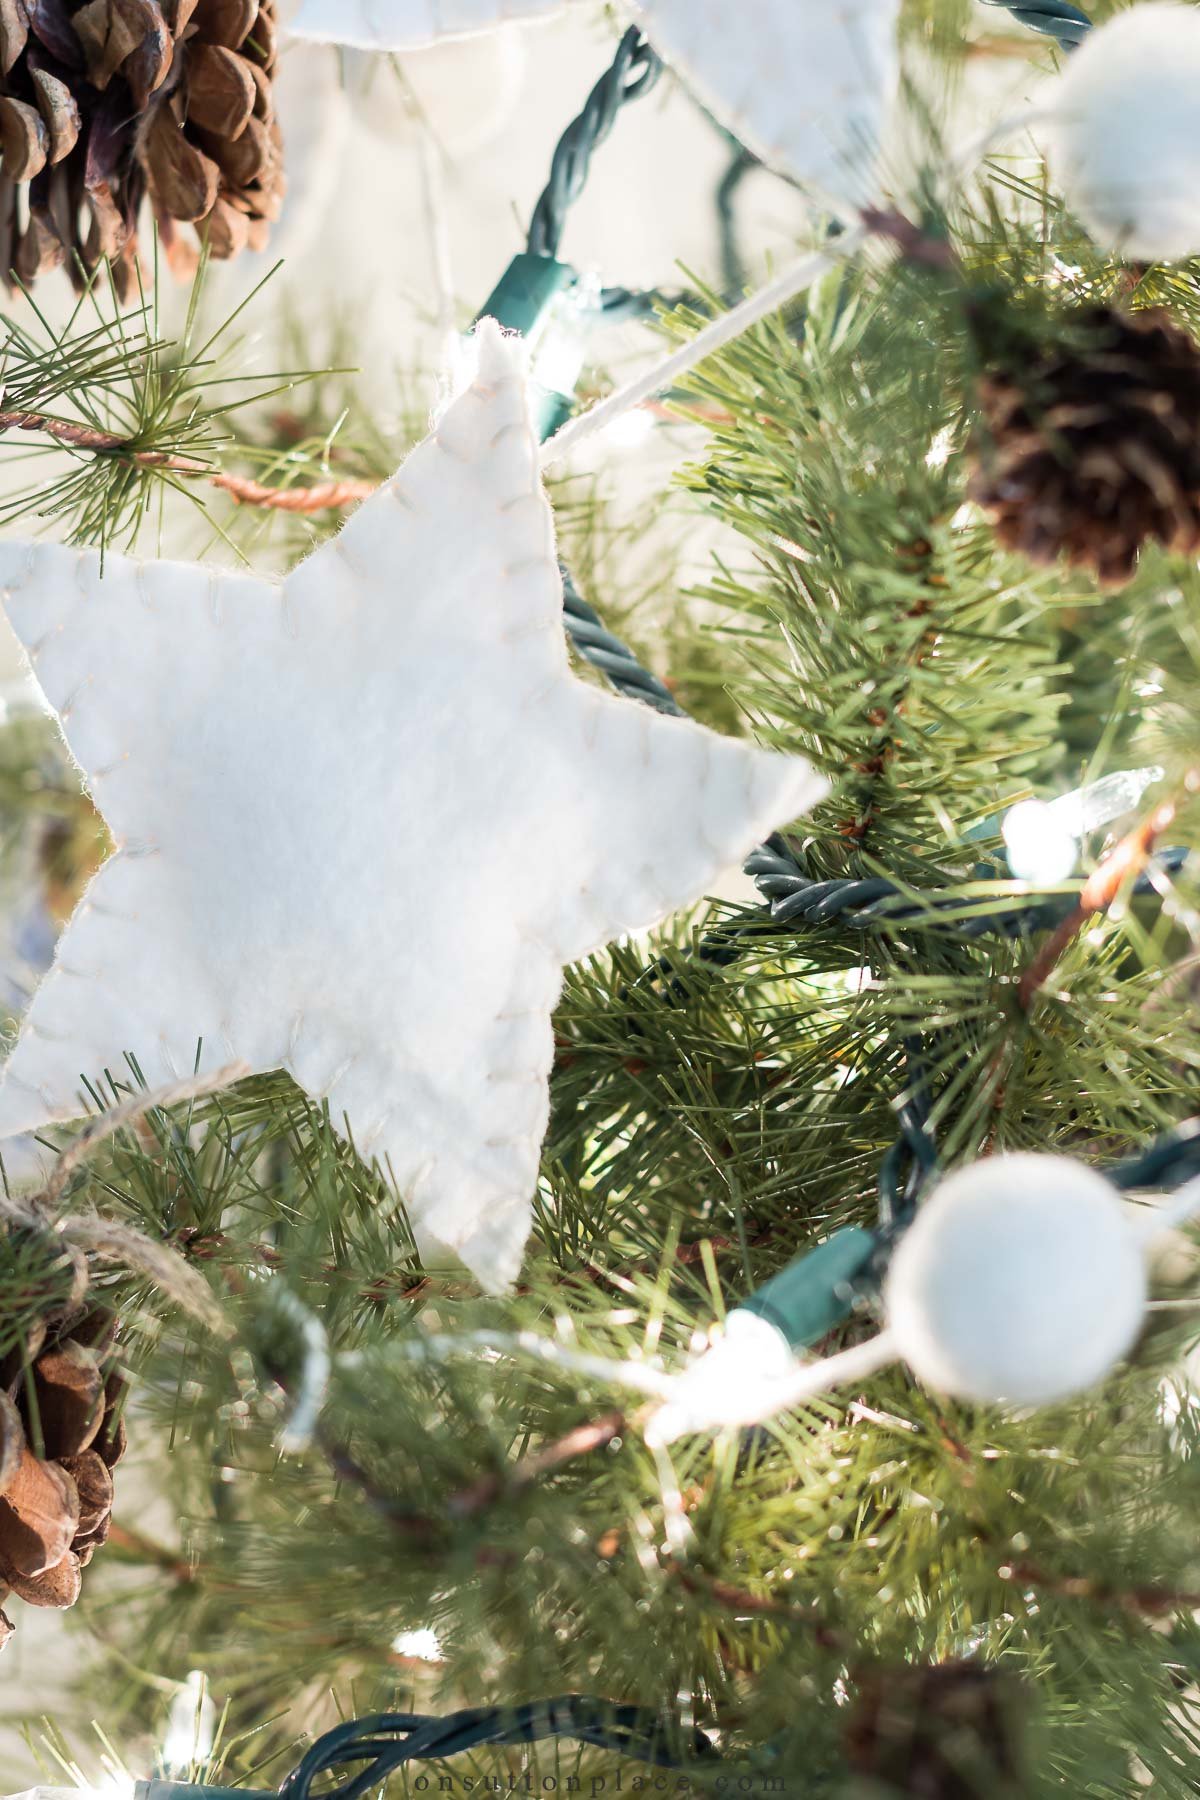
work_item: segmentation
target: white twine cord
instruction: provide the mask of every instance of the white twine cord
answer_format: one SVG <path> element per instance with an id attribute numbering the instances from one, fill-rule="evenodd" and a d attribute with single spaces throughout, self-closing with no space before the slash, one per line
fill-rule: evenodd
<path id="1" fill-rule="evenodd" d="M 703 1404 L 698 1406 L 683 1397 L 683 1383 L 703 1365 L 703 1359 L 677 1380 L 676 1391 L 646 1424 L 645 1439 L 651 1449 L 674 1441 L 679 1437 L 698 1430 L 715 1429 L 720 1424 L 735 1424 L 740 1428 L 764 1423 L 808 1400 L 851 1382 L 866 1378 L 899 1357 L 894 1337 L 886 1328 L 867 1341 L 829 1357 L 804 1363 L 775 1380 L 764 1380 L 756 1387 L 748 1382 L 734 1418 L 727 1414 L 720 1420 L 703 1418 Z"/>
<path id="2" fill-rule="evenodd" d="M 283 1454 L 299 1454 L 310 1446 L 327 1397 L 332 1366 L 326 1331 L 321 1322 L 289 1289 L 281 1287 L 275 1291 L 275 1302 L 294 1325 L 301 1339 L 303 1354 L 300 1369 L 294 1385 L 291 1409 L 278 1438 L 278 1447 Z"/>
<path id="3" fill-rule="evenodd" d="M 773 311 L 811 286 L 816 280 L 859 249 L 870 234 L 869 227 L 860 223 L 819 251 L 807 255 L 789 264 L 774 280 L 707 325 L 683 346 L 561 428 L 541 449 L 542 467 L 552 464 L 629 411 L 675 383 L 683 375 Z"/>
<path id="4" fill-rule="evenodd" d="M 894 1334 L 884 1328 L 869 1340 L 823 1359 L 802 1365 L 797 1371 L 764 1389 L 762 1408 L 753 1422 L 762 1422 L 807 1400 L 868 1376 L 899 1358 Z"/>
<path id="5" fill-rule="evenodd" d="M 413 1361 L 428 1361 L 452 1355 L 485 1352 L 517 1359 L 525 1357 L 557 1368 L 662 1399 L 669 1398 L 679 1377 L 631 1360 L 617 1360 L 571 1349 L 528 1330 L 515 1333 L 476 1330 L 461 1334 L 432 1334 L 389 1346 L 387 1354 Z M 351 1352 L 337 1359 L 342 1368 L 353 1368 L 363 1360 L 358 1352 Z"/>

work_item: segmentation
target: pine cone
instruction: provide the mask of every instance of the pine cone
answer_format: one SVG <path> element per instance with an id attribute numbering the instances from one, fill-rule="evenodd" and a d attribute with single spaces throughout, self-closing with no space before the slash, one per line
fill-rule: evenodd
<path id="1" fill-rule="evenodd" d="M 1107 307 L 1089 307 L 1072 315 L 1069 341 L 1031 347 L 1023 366 L 1015 362 L 984 377 L 979 394 L 985 430 L 978 435 L 970 496 L 991 512 L 1000 543 L 1042 564 L 1062 556 L 1075 565 L 1092 569 L 1106 585 L 1129 580 L 1141 545 L 1152 539 L 1177 552 L 1194 553 L 1200 546 L 1200 351 L 1189 335 L 1160 308 L 1125 315 Z"/>
<path id="2" fill-rule="evenodd" d="M 275 0 L 0 0 L 0 275 L 11 287 L 13 271 L 28 286 L 43 272 L 66 262 L 76 282 L 110 258 L 123 299 L 135 285 L 138 215 L 148 195 L 169 262 L 181 274 L 194 265 L 194 251 L 177 227 L 190 223 L 205 235 L 212 255 L 223 258 L 264 246 L 284 192 L 280 136 L 273 109 L 272 76 L 275 65 Z M 28 182 L 29 222 L 19 224 L 18 186 Z"/>
<path id="3" fill-rule="evenodd" d="M 932 1665 L 905 1665 L 858 1670 L 855 1679 L 858 1692 L 845 1731 L 846 1756 L 852 1771 L 898 1793 L 922 1800 L 1014 1800 L 1021 1791 L 1021 1722 L 1017 1683 L 976 1661 L 961 1660 Z"/>
<path id="4" fill-rule="evenodd" d="M 127 1447 L 122 1412 L 124 1380 L 117 1370 L 108 1371 L 116 1322 L 104 1315 L 88 1314 L 48 1343 L 45 1325 L 0 1367 L 0 1604 L 13 1595 L 37 1607 L 68 1608 L 79 1598 L 82 1570 L 108 1536 L 113 1504 L 113 1470 Z M 0 1611 L 0 1649 L 12 1633 L 12 1622 Z"/>

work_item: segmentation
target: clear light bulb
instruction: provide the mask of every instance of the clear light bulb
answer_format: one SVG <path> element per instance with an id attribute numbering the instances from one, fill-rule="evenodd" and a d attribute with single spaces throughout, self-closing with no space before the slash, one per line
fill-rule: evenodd
<path id="1" fill-rule="evenodd" d="M 438 1636 L 431 1627 L 402 1630 L 392 1640 L 391 1648 L 394 1655 L 437 1664 L 444 1660 Z"/>
<path id="2" fill-rule="evenodd" d="M 1061 815 L 1056 815 L 1053 804 L 1036 799 L 1029 799 L 1012 806 L 1004 817 L 1001 829 L 1009 867 L 1014 878 L 1041 887 L 1053 886 L 1068 879 L 1074 872 L 1079 854 L 1079 842 Z"/>
<path id="3" fill-rule="evenodd" d="M 215 1738 L 216 1708 L 207 1690 L 206 1679 L 202 1671 L 192 1670 L 172 1701 L 160 1754 L 166 1775 L 186 1774 L 194 1763 L 204 1763 L 212 1753 Z"/>
<path id="4" fill-rule="evenodd" d="M 1150 766 L 1135 770 L 1119 771 L 1048 802 L 1032 799 L 1017 803 L 1007 811 L 1000 828 L 1013 877 L 1038 886 L 1053 886 L 1068 879 L 1076 869 L 1081 841 L 1089 833 L 1117 819 L 1137 805 L 1146 789 L 1163 776 L 1162 767 Z"/>
<path id="5" fill-rule="evenodd" d="M 586 359 L 588 319 L 596 316 L 599 305 L 599 285 L 594 276 L 585 276 L 557 295 L 540 327 L 533 335 L 532 380 L 546 391 L 570 397 L 574 395 Z"/>
<path id="6" fill-rule="evenodd" d="M 603 437 L 612 448 L 630 452 L 637 449 L 649 439 L 655 428 L 655 417 L 647 407 L 638 407 L 618 416 L 604 429 Z"/>

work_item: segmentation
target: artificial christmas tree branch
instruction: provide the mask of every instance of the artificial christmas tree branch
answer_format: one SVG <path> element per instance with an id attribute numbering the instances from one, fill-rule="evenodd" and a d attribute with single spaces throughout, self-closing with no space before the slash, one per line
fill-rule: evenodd
<path id="1" fill-rule="evenodd" d="M 1176 1614 L 1194 1613 L 1200 1606 L 1200 1592 L 1149 1584 L 1130 1589 L 1109 1587 L 1089 1577 L 1068 1576 L 1048 1570 L 1040 1565 L 1025 1560 L 1003 1564 L 998 1571 L 1000 1579 L 1071 1601 L 1082 1600 L 1116 1611 L 1123 1611 L 1149 1619 L 1163 1619 Z"/>
<path id="2" fill-rule="evenodd" d="M 511 1494 L 541 1479 L 576 1458 L 606 1447 L 621 1435 L 627 1422 L 624 1414 L 615 1410 L 565 1433 L 555 1441 L 529 1453 L 503 1472 L 484 1476 L 472 1487 L 451 1498 L 448 1509 L 457 1518 L 471 1517 L 493 1503 L 502 1491 Z"/>
<path id="3" fill-rule="evenodd" d="M 0 412 L 0 431 L 17 430 L 42 433 L 71 448 L 112 456 L 135 468 L 205 480 L 215 488 L 228 494 L 236 503 L 307 515 L 327 510 L 343 510 L 370 497 L 377 490 L 378 482 L 351 479 L 333 480 L 309 486 L 269 487 L 252 479 L 223 471 L 214 471 L 209 464 L 163 452 L 137 449 L 116 433 L 102 431 L 80 423 L 27 412 Z"/>
<path id="4" fill-rule="evenodd" d="M 44 1187 L 33 1202 L 39 1209 L 52 1206 L 60 1200 L 72 1178 L 86 1160 L 116 1133 L 136 1124 L 153 1111 L 165 1111 L 180 1104 L 194 1102 L 222 1091 L 247 1072 L 243 1064 L 230 1064 L 210 1074 L 192 1076 L 151 1091 L 135 1093 L 109 1107 L 79 1133 L 57 1157 Z"/>
<path id="5" fill-rule="evenodd" d="M 138 1421 L 197 1578 L 167 1581 L 147 1548 L 144 1580 L 90 1602 L 111 1651 L 89 1689 L 89 1710 L 155 1739 L 158 1699 L 136 1673 L 207 1668 L 231 1715 L 228 1780 L 259 1791 L 297 1761 L 287 1704 L 316 1716 L 331 1691 L 359 1710 L 396 1706 L 398 1633 L 434 1634 L 443 1660 L 420 1678 L 496 1703 L 574 1685 L 715 1723 L 730 1756 L 768 1751 L 783 1780 L 837 1789 L 850 1771 L 914 1790 L 963 1771 L 932 1726 L 985 1718 L 995 1666 L 1026 1672 L 1039 1752 L 1023 1792 L 1132 1793 L 1133 1776 L 1180 1800 L 1192 1779 L 1178 1676 L 1200 1656 L 1194 1620 L 1177 1617 L 1169 1639 L 1098 1595 L 1194 1595 L 1199 1426 L 1183 1380 L 1195 1272 L 1175 1275 L 1128 1361 L 1076 1402 L 1030 1412 L 947 1401 L 899 1372 L 874 1375 L 863 1402 L 818 1401 L 748 1434 L 683 1439 L 650 1455 L 613 1369 L 673 1383 L 728 1313 L 847 1231 L 890 1243 L 940 1164 L 970 1168 L 981 1147 L 1083 1154 L 1121 1184 L 1162 1190 L 1195 1171 L 1194 1092 L 1200 1057 L 1185 1009 L 1147 1006 L 1195 947 L 1195 821 L 1184 808 L 1119 907 L 1105 910 L 1062 1002 L 1013 1027 L 1013 996 L 1033 952 L 1022 941 L 1078 911 L 1077 869 L 1103 860 L 1101 827 L 1079 827 L 1067 876 L 1010 880 L 1002 827 L 1014 799 L 1054 805 L 1112 772 L 1195 767 L 1200 587 L 1192 560 L 1142 545 L 1134 582 L 1108 594 L 1058 560 L 1034 570 L 966 497 L 978 357 L 940 277 L 858 258 L 830 270 L 799 303 L 720 348 L 689 376 L 707 437 L 685 482 L 727 530 L 699 597 L 675 592 L 665 507 L 644 584 L 637 569 L 642 528 L 556 494 L 562 551 L 599 607 L 565 596 L 579 650 L 625 692 L 808 755 L 839 784 L 828 804 L 753 859 L 772 911 L 731 904 L 609 948 L 570 970 L 556 1018 L 552 1104 L 531 1253 L 513 1290 L 487 1299 L 456 1269 L 420 1264 L 403 1215 L 404 1183 L 365 1163 L 283 1077 L 261 1076 L 196 1107 L 186 1130 L 122 1131 L 98 1147 L 63 1197 L 206 1261 L 239 1329 L 232 1343 L 189 1331 L 167 1299 L 139 1284 Z M 963 204 L 947 231 L 974 283 L 1043 305 L 1048 342 L 1076 302 L 1110 300 L 1126 274 L 1076 232 L 1051 193 L 983 172 L 976 219 Z M 280 1396 L 260 1376 L 286 1322 L 281 1292 L 306 1297 L 332 1352 L 323 1419 L 311 1448 L 280 1454 Z M 450 880 L 432 900 L 479 939 L 504 916 L 495 885 Z M 1150 268 L 1131 301 L 1164 305 L 1195 333 L 1200 299 L 1186 266 Z M 321 479 L 322 420 L 341 412 L 316 398 L 307 449 L 292 464 L 273 425 L 260 478 Z M 28 1245 L 13 1242 L 0 1269 L 0 1321 L 28 1319 Z M 961 33 L 961 7 L 925 0 L 906 15 L 926 46 Z M 1041 1588 L 1027 1608 L 998 1570 L 1024 1563 L 1094 1588 Z M 175 441 L 158 417 L 144 448 L 217 466 L 240 450 Z M 436 1065 L 470 1069 L 470 1047 L 446 1025 L 447 986 Z M 469 867 L 490 829 L 483 804 L 461 815 Z M 338 880 L 365 897 L 376 846 L 365 844 Z M 881 1687 L 844 1670 L 846 1644 L 870 1645 Z M 524 1746 L 522 1774 L 563 1777 L 557 1751 Z M 850 837 L 859 775 L 870 779 L 870 834 Z M 142 445 L 138 416 L 79 418 Z M 478 1774 L 511 1775 L 511 1749 L 477 1749 Z M 345 469 L 365 481 L 388 473 L 374 446 Z M 263 890 L 283 902 L 291 848 L 273 862 Z M 419 876 L 446 868 L 450 811 Z M 455 667 L 476 605 L 448 620 Z M 239 1013 L 262 1005 L 256 966 L 236 997 Z M 1066 1278 L 1043 1312 L 1056 1322 L 1076 1288 Z M 366 776 L 352 760 L 342 773 L 345 808 Z M 233 800 L 220 821 L 234 844 L 246 825 Z M 29 410 L 73 411 L 34 385 Z M 987 1085 L 998 1050 L 1006 1057 L 999 1105 Z M 628 650 L 645 641 L 669 688 Z M 389 736 L 385 766 L 418 761 Z M 904 665 L 903 706 L 882 709 Z M 182 711 L 186 679 L 162 694 Z"/>
<path id="6" fill-rule="evenodd" d="M 243 505 L 301 514 L 344 508 L 368 497 L 377 484 L 376 476 L 331 478 L 326 467 L 330 446 L 322 440 L 319 456 L 307 457 L 297 445 L 282 459 L 244 443 L 238 451 L 274 467 L 311 471 L 314 479 L 278 485 L 223 470 L 219 464 L 231 447 L 231 423 L 251 408 L 317 379 L 317 371 L 257 377 L 244 373 L 245 346 L 235 336 L 236 323 L 275 271 L 260 281 L 236 310 L 206 334 L 200 323 L 209 261 L 202 257 L 194 282 L 178 341 L 166 341 L 159 332 L 157 303 L 152 296 L 125 314 L 97 273 L 90 278 L 65 324 L 52 327 L 29 296 L 29 321 L 6 317 L 4 385 L 0 401 L 0 430 L 43 435 L 66 452 L 80 452 L 73 470 L 17 494 L 6 502 L 2 516 L 16 521 L 31 507 L 72 520 L 76 541 L 109 544 L 135 536 L 156 491 L 204 480 Z"/>

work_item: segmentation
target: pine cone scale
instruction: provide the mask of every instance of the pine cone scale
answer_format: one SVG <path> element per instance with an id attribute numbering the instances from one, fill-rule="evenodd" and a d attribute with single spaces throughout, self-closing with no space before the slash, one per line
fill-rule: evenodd
<path id="1" fill-rule="evenodd" d="M 7 75 L 25 49 L 29 34 L 28 20 L 22 0 L 0 0 L 0 74 Z"/>
<path id="2" fill-rule="evenodd" d="M 67 1610 L 77 1602 L 81 1589 L 81 1561 L 74 1552 L 68 1551 L 60 1561 L 37 1577 L 28 1577 L 13 1570 L 7 1576 L 13 1593 L 28 1604 L 40 1608 Z"/>
<path id="3" fill-rule="evenodd" d="M 105 1370 L 115 1346 L 115 1322 L 105 1314 L 84 1312 L 77 1306 L 48 1344 L 45 1324 L 34 1323 L 27 1333 L 22 1356 L 11 1354 L 0 1369 L 5 1385 L 0 1391 L 0 1604 L 11 1595 L 37 1607 L 69 1608 L 79 1596 L 83 1568 L 109 1536 L 114 1495 L 114 1468 L 127 1447 L 122 1413 L 127 1387 L 120 1369 Z M 11 1621 L 0 1613 L 0 1648 L 12 1631 Z"/>
<path id="4" fill-rule="evenodd" d="M 74 1482 L 79 1499 L 79 1516 L 76 1531 L 76 1541 L 88 1538 L 105 1524 L 111 1515 L 114 1498 L 114 1480 L 111 1472 L 96 1451 L 90 1450 L 73 1457 L 61 1458 L 61 1466 Z"/>
<path id="5" fill-rule="evenodd" d="M 240 49 L 259 20 L 260 10 L 259 0 L 197 0 L 191 15 L 202 41 L 223 46 L 232 50 Z"/>
<path id="6" fill-rule="evenodd" d="M 38 105 L 49 137 L 49 163 L 55 166 L 65 159 L 76 146 L 83 125 L 80 110 L 67 84 L 44 68 L 31 63 L 30 70 L 37 92 Z"/>
<path id="7" fill-rule="evenodd" d="M 54 1567 L 68 1553 L 79 1526 L 80 1501 L 72 1479 L 59 1464 L 42 1461 L 26 1446 L 17 1471 L 0 1501 L 0 1573 L 15 1586 L 17 1577 L 36 1579 Z"/>
<path id="8" fill-rule="evenodd" d="M 185 222 L 194 222 L 204 219 L 213 209 L 220 189 L 221 169 L 182 134 L 170 108 L 164 108 L 156 114 L 143 145 L 151 193 L 171 218 Z"/>
<path id="9" fill-rule="evenodd" d="M 25 1434 L 17 1407 L 7 1394 L 0 1392 L 0 1496 L 6 1493 L 20 1466 L 25 1447 Z"/>
<path id="10" fill-rule="evenodd" d="M 31 32 L 43 47 L 51 53 L 66 70 L 78 73 L 85 69 L 85 61 L 81 43 L 72 26 L 70 15 L 63 0 L 25 0 Z"/>
<path id="11" fill-rule="evenodd" d="M 141 49 L 146 39 L 156 46 L 161 44 L 166 53 L 168 67 L 173 47 L 161 13 L 154 0 L 86 0 L 85 6 L 71 16 L 71 24 L 83 47 L 89 81 L 102 93 L 123 63 Z"/>
<path id="12" fill-rule="evenodd" d="M 188 114 L 190 121 L 204 130 L 232 140 L 239 138 L 254 113 L 258 95 L 249 62 L 222 46 L 199 43 L 189 57 Z"/>
<path id="13" fill-rule="evenodd" d="M 10 179 L 17 182 L 27 181 L 39 173 L 46 163 L 49 152 L 49 134 L 36 108 L 12 97 L 0 98 L 0 154 Z"/>
<path id="14" fill-rule="evenodd" d="M 44 1352 L 35 1366 L 34 1388 L 39 1425 L 46 1444 L 55 1458 L 77 1455 L 92 1444 L 103 1422 L 105 1407 L 103 1376 L 94 1353 L 74 1340 L 68 1340 L 60 1349 Z"/>

